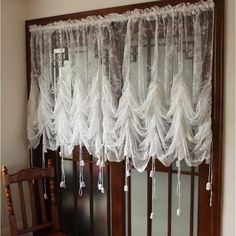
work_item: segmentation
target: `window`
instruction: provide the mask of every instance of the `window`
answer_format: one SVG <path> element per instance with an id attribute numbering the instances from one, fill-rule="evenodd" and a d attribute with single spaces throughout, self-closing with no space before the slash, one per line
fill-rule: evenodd
<path id="1" fill-rule="evenodd" d="M 46 158 L 53 158 L 56 167 L 57 185 L 57 195 L 59 203 L 61 227 L 70 235 L 93 235 L 100 236 L 104 235 L 121 236 L 155 235 L 180 236 L 208 236 L 210 235 L 219 236 L 220 232 L 220 198 L 221 176 L 222 136 L 222 113 L 223 105 L 222 101 L 223 81 L 223 22 L 222 18 L 223 12 L 223 1 L 215 0 L 215 26 L 213 82 L 213 154 L 214 158 L 213 167 L 213 206 L 209 208 L 209 192 L 205 191 L 205 185 L 207 181 L 208 170 L 207 166 L 203 165 L 198 168 L 184 168 L 181 179 L 184 183 L 183 197 L 184 213 L 180 218 L 175 218 L 176 206 L 175 190 L 176 172 L 175 166 L 167 168 L 156 162 L 156 180 L 157 196 L 158 200 L 154 201 L 154 206 L 156 217 L 150 221 L 149 216 L 151 211 L 152 197 L 151 195 L 152 181 L 149 177 L 150 164 L 142 175 L 134 171 L 129 179 L 129 187 L 130 191 L 126 194 L 123 190 L 124 182 L 124 163 L 107 163 L 105 170 L 105 184 L 106 194 L 97 193 L 97 168 L 91 156 L 83 149 L 86 164 L 84 169 L 87 188 L 84 189 L 83 196 L 79 196 L 78 176 L 79 170 L 79 147 L 74 150 L 73 159 L 65 159 L 65 167 L 67 182 L 67 188 L 64 190 L 59 188 L 60 174 L 60 161 L 58 157 L 58 152 L 48 152 Z M 136 8 L 145 8 L 155 6 L 163 6 L 169 4 L 175 4 L 181 2 L 196 2 L 196 0 L 160 0 L 160 1 L 79 13 L 42 19 L 31 20 L 26 22 L 27 49 L 27 70 L 28 86 L 30 82 L 30 37 L 29 26 L 35 24 L 47 24 L 57 20 L 76 19 L 85 17 L 89 15 L 103 15 L 116 12 L 119 13 Z M 41 166 L 41 147 L 34 151 L 34 164 Z M 62 54 L 64 63 L 66 63 L 66 49 L 55 49 L 55 61 L 56 63 L 58 54 Z M 147 46 L 147 59 L 148 57 L 148 51 L 151 52 L 151 44 Z M 58 65 L 54 63 L 55 69 L 54 73 L 58 73 Z M 141 191 L 139 185 L 146 186 L 145 191 Z"/>

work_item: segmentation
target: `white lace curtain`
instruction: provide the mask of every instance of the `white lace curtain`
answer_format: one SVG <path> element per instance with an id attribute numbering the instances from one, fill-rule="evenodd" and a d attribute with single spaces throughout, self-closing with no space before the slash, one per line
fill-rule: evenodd
<path id="1" fill-rule="evenodd" d="M 95 16 L 79 20 L 57 22 L 44 26 L 32 26 L 30 30 L 31 34 L 31 84 L 28 105 L 28 122 L 27 127 L 29 144 L 29 148 L 36 148 L 42 137 L 43 151 L 54 150 L 60 147 L 65 156 L 69 156 L 76 145 L 85 146 L 89 153 L 100 161 L 121 161 L 125 159 L 139 171 L 143 171 L 151 158 L 156 158 L 167 167 L 175 160 L 180 161 L 184 159 L 189 166 L 196 166 L 210 158 L 212 138 L 211 122 L 213 30 L 214 26 L 214 2 L 210 0 L 192 4 L 180 4 L 176 6 L 168 6 L 161 8 L 155 7 L 143 10 L 136 10 L 120 14 L 113 14 L 106 16 Z"/>

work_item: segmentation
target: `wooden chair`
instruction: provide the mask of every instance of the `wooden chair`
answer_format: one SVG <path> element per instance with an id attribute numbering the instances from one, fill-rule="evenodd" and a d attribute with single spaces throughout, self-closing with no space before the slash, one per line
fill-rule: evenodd
<path id="1" fill-rule="evenodd" d="M 48 165 L 47 169 L 33 168 L 24 169 L 14 174 L 8 174 L 7 166 L 2 166 L 2 181 L 3 189 L 7 202 L 8 211 L 9 215 L 9 221 L 11 233 L 11 236 L 16 236 L 30 232 L 36 232 L 44 229 L 51 228 L 51 234 L 44 233 L 41 235 L 60 236 L 66 236 L 65 234 L 58 232 L 59 229 L 58 212 L 55 193 L 54 170 L 52 160 L 48 159 Z M 22 221 L 22 229 L 19 229 L 19 225 L 17 225 L 16 218 L 13 205 L 12 196 L 10 185 L 14 183 L 18 185 L 19 193 L 20 205 Z M 43 178 L 49 178 L 50 192 L 50 196 L 51 218 L 50 222 L 47 218 L 46 208 L 45 203 L 43 191 Z M 25 182 L 28 184 L 30 204 L 32 216 L 32 226 L 29 226 L 27 220 L 26 208 L 24 195 L 23 182 Z M 39 201 L 40 209 L 40 216 L 42 217 L 37 217 L 36 207 L 35 202 L 35 197 L 37 192 Z"/>

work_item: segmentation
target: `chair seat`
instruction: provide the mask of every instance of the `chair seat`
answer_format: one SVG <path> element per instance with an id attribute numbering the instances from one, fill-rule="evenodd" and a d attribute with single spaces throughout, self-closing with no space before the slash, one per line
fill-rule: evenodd
<path id="1" fill-rule="evenodd" d="M 55 233 L 51 233 L 46 236 L 67 236 L 67 235 L 61 232 L 53 232 Z"/>

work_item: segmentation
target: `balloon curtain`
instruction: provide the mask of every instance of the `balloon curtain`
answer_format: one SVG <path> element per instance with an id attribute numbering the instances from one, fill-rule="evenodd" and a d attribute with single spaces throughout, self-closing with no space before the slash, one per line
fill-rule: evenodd
<path id="1" fill-rule="evenodd" d="M 98 164 L 101 168 L 106 160 L 119 162 L 125 159 L 127 172 L 132 165 L 140 172 L 145 169 L 150 159 L 157 159 L 166 166 L 170 166 L 176 159 L 179 170 L 183 159 L 190 166 L 197 166 L 205 160 L 209 162 L 211 158 L 212 133 L 211 124 L 212 94 L 212 68 L 214 13 L 214 4 L 212 0 L 190 4 L 180 4 L 175 6 L 155 7 L 149 9 L 129 11 L 123 14 L 112 14 L 105 16 L 93 16 L 83 19 L 57 22 L 44 26 L 31 26 L 31 81 L 30 94 L 28 102 L 28 118 L 27 127 L 29 148 L 36 148 L 42 137 L 43 151 L 61 149 L 61 156 L 70 156 L 75 146 L 84 146 L 93 157 L 98 159 Z M 81 152 L 81 166 L 84 165 Z"/>

